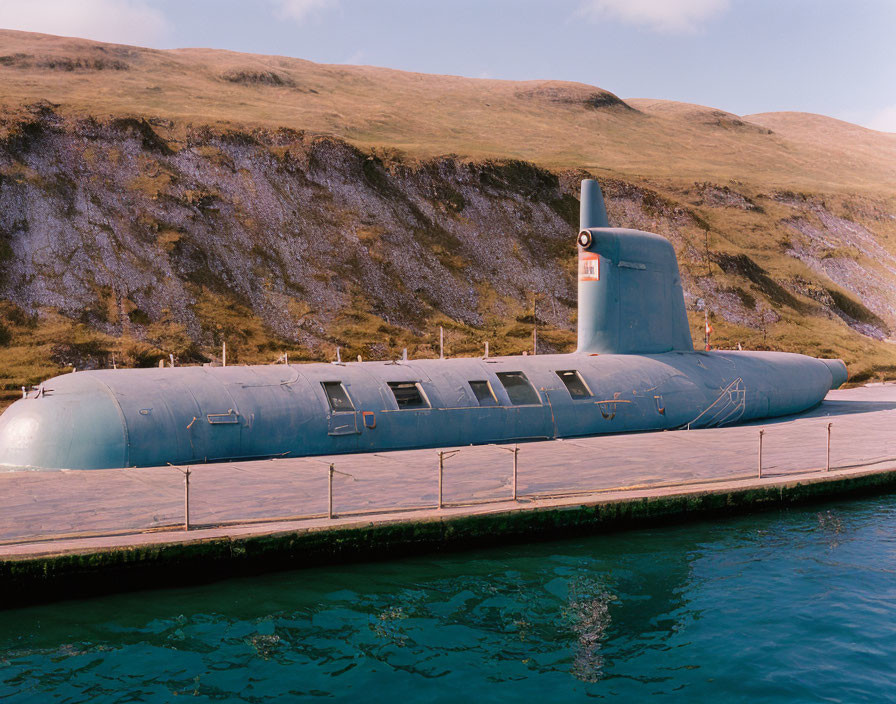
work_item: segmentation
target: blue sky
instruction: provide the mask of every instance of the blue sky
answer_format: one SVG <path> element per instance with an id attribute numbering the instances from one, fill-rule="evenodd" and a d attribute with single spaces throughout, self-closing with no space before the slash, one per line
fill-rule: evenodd
<path id="1" fill-rule="evenodd" d="M 780 110 L 797 110 L 825 114 L 883 130 L 896 131 L 896 0 L 553 0 L 459 0 L 442 2 L 383 0 L 0 0 L 0 27 L 83 37 L 162 48 L 199 46 L 292 56 L 328 63 L 369 64 L 423 72 L 510 79 L 549 78 L 588 82 L 627 97 L 663 98 L 704 104 L 741 114 Z"/>

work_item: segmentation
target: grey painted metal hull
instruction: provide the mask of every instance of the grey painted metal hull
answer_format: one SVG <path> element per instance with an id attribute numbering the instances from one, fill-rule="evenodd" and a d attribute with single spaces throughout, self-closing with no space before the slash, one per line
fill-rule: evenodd
<path id="1" fill-rule="evenodd" d="M 847 379 L 843 362 L 775 352 L 670 352 L 650 355 L 551 355 L 477 359 L 419 360 L 396 363 L 369 362 L 361 363 L 111 370 L 80 372 L 53 378 L 0 415 L 0 464 L 6 468 L 87 469 L 197 463 L 282 455 L 297 456 L 514 441 L 718 425 L 801 412 L 819 403 L 828 391 Z M 496 373 L 521 370 L 538 392 L 538 404 L 513 405 Z M 400 410 L 387 382 L 418 382 L 431 408 Z M 342 382 L 356 410 L 332 412 L 322 382 Z M 575 400 L 556 372 L 576 369 L 592 395 Z M 482 407 L 468 382 L 489 381 L 497 404 Z"/>

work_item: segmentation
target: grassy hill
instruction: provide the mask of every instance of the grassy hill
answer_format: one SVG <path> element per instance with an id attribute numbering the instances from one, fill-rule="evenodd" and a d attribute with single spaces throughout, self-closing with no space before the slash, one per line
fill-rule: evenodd
<path id="1" fill-rule="evenodd" d="M 486 338 L 497 351 L 519 351 L 529 346 L 535 293 L 545 351 L 570 349 L 574 330 L 574 240 L 577 181 L 589 173 L 604 181 L 612 223 L 657 231 L 673 240 L 681 262 L 687 300 L 697 340 L 704 305 L 711 311 L 719 343 L 844 356 L 858 380 L 895 372 L 896 355 L 890 339 L 896 325 L 896 137 L 817 115 L 782 113 L 739 116 L 711 108 L 668 101 L 620 98 L 595 86 L 557 81 L 498 81 L 410 73 L 372 67 L 323 65 L 301 60 L 204 49 L 158 50 L 0 30 L 0 381 L 9 391 L 72 365 L 149 364 L 172 353 L 184 362 L 213 358 L 225 338 L 243 361 L 272 361 L 285 350 L 295 359 L 324 359 L 338 347 L 366 357 L 433 353 L 434 330 L 445 325 L 453 353 L 475 353 Z"/>
<path id="2" fill-rule="evenodd" d="M 284 126 L 341 137 L 363 148 L 390 146 L 418 158 L 454 153 L 470 159 L 509 158 L 531 161 L 550 168 L 580 168 L 629 176 L 695 180 L 740 180 L 771 188 L 849 191 L 856 188 L 890 197 L 896 178 L 896 137 L 819 116 L 780 113 L 741 117 L 710 108 L 664 101 L 622 100 L 598 87 L 559 81 L 507 81 L 420 74 L 366 66 L 324 65 L 298 59 L 203 49 L 154 50 L 20 32 L 0 31 L 0 73 L 3 81 L 2 102 L 11 107 L 44 99 L 61 105 L 66 114 L 158 116 L 184 123 L 275 127 Z"/>

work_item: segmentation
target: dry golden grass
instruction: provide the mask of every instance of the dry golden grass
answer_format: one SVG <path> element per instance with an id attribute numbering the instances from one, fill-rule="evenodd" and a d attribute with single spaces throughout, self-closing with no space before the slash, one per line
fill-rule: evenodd
<path id="1" fill-rule="evenodd" d="M 583 84 L 554 81 L 507 81 L 420 74 L 366 66 L 322 65 L 298 59 L 205 49 L 154 50 L 6 30 L 0 32 L 0 99 L 9 111 L 43 99 L 60 105 L 62 113 L 78 115 L 140 115 L 201 124 L 286 127 L 339 136 L 363 147 L 392 147 L 420 157 L 451 153 L 470 158 L 494 157 L 523 159 L 554 168 L 580 168 L 635 177 L 726 182 L 731 179 L 772 188 L 850 192 L 858 190 L 892 198 L 896 175 L 896 135 L 876 132 L 821 116 L 778 112 L 741 118 L 711 108 L 657 100 L 629 100 L 632 110 L 601 89 Z"/>

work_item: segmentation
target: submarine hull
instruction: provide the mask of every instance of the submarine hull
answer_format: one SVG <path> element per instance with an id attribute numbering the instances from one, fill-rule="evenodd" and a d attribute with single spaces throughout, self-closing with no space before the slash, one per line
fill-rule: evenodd
<path id="1" fill-rule="evenodd" d="M 801 412 L 815 405 L 847 378 L 843 362 L 777 352 L 683 352 L 640 355 L 565 354 L 498 358 L 225 367 L 196 367 L 86 371 L 52 378 L 15 403 L 0 417 L 0 469 L 94 469 L 185 464 L 280 456 L 300 456 L 530 440 L 683 428 L 703 428 Z"/>

